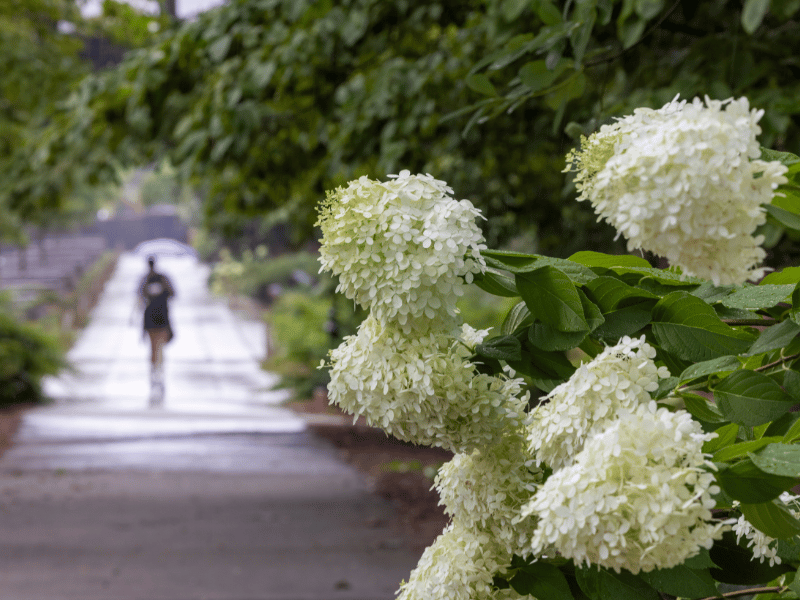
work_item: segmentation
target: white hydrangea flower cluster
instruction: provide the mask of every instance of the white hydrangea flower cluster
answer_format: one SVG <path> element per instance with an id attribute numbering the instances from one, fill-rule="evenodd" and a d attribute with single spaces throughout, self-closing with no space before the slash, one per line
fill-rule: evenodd
<path id="1" fill-rule="evenodd" d="M 478 373 L 470 359 L 474 345 L 482 340 L 488 331 L 477 331 L 463 324 L 459 337 L 448 332 L 436 331 L 410 338 L 399 327 L 382 323 L 371 314 L 361 325 L 357 335 L 347 337 L 342 345 L 331 352 L 331 382 L 328 387 L 330 400 L 351 414 L 364 416 L 369 423 L 380 427 L 395 437 L 420 444 L 443 447 L 455 452 L 467 451 L 490 443 L 501 436 L 509 428 L 518 428 L 524 419 L 528 395 L 522 393 L 522 380 Z"/>
<path id="2" fill-rule="evenodd" d="M 514 600 L 522 597 L 511 589 L 497 590 L 492 584 L 494 576 L 508 567 L 512 556 L 499 547 L 489 534 L 472 531 L 453 522 L 425 551 L 417 566 L 412 572 L 408 581 L 401 584 L 398 600 Z"/>
<path id="3" fill-rule="evenodd" d="M 523 514 L 537 516 L 539 525 L 531 540 L 531 549 L 536 555 L 553 546 L 561 555 L 582 563 L 597 565 L 616 570 L 625 569 L 635 573 L 676 566 L 698 553 L 701 548 L 709 548 L 720 535 L 723 524 L 712 522 L 713 495 L 719 491 L 711 471 L 713 466 L 702 452 L 702 444 L 717 434 L 703 434 L 699 424 L 685 411 L 672 412 L 651 402 L 629 412 L 624 411 L 614 420 L 592 431 L 572 464 L 554 472 L 539 489 L 534 498 L 523 510 Z"/>
<path id="4" fill-rule="evenodd" d="M 762 564 L 765 560 L 769 560 L 770 567 L 776 564 L 781 564 L 781 558 L 777 555 L 778 549 L 778 540 L 769 536 L 758 530 L 742 515 L 738 519 L 732 528 L 737 535 L 737 543 L 744 536 L 748 541 L 748 547 L 752 549 L 754 559 L 758 559 Z M 789 492 L 783 492 L 779 498 L 796 518 L 800 518 L 800 496 L 790 494 Z M 737 501 L 734 506 L 739 504 Z"/>
<path id="5" fill-rule="evenodd" d="M 554 469 L 570 465 L 583 446 L 589 431 L 597 424 L 617 417 L 618 412 L 623 409 L 632 410 L 641 404 L 651 401 L 650 392 L 657 390 L 659 379 L 670 377 L 667 367 L 657 367 L 653 361 L 656 355 L 655 349 L 645 342 L 645 336 L 635 339 L 625 336 L 617 345 L 607 348 L 590 362 L 582 364 L 568 380 L 551 391 L 548 402 L 537 407 L 532 414 L 532 423 L 529 429 L 530 448 L 539 463 L 544 463 Z"/>
<path id="6" fill-rule="evenodd" d="M 766 222 L 762 204 L 770 203 L 777 186 L 787 181 L 784 175 L 787 169 L 777 161 L 767 162 L 759 159 L 760 149 L 756 136 L 762 131 L 757 124 L 765 111 L 750 109 L 747 98 L 718 101 L 705 98 L 705 104 L 697 97 L 690 103 L 676 98 L 660 109 L 640 108 L 582 141 L 582 148 L 567 154 L 567 171 L 578 171 L 575 179 L 580 200 L 589 200 L 600 217 L 615 227 L 628 241 L 628 250 L 644 249 L 665 257 L 674 265 L 680 266 L 684 274 L 710 279 L 717 285 L 742 283 L 762 276 L 765 269 L 757 268 L 765 256 L 761 237 L 752 237 L 756 227 Z"/>
<path id="7" fill-rule="evenodd" d="M 529 543 L 536 525 L 535 519 L 523 519 L 521 509 L 532 498 L 543 478 L 541 469 L 536 467 L 532 457 L 526 450 L 526 439 L 520 430 L 510 432 L 494 445 L 475 450 L 471 453 L 456 454 L 451 461 L 441 467 L 434 482 L 440 497 L 440 502 L 455 523 L 466 530 L 488 533 L 509 554 L 523 555 L 529 551 Z"/>
<path id="8" fill-rule="evenodd" d="M 482 215 L 468 200 L 453 200 L 451 187 L 429 175 L 412 175 L 406 169 L 390 181 L 381 182 L 362 177 L 329 194 L 318 221 L 323 234 L 320 256 L 322 267 L 339 277 L 338 290 L 368 310 L 382 322 L 396 321 L 406 332 L 413 330 L 421 319 L 424 330 L 429 320 L 457 316 L 456 301 L 463 293 L 464 282 L 471 283 L 473 274 L 484 271 L 486 265 L 479 251 L 486 248 L 483 236 L 474 219 Z"/>

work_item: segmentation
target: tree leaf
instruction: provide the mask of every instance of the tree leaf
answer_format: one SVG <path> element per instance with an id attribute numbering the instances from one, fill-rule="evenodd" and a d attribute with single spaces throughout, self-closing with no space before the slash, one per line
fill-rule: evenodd
<path id="1" fill-rule="evenodd" d="M 732 422 L 747 426 L 755 426 L 772 421 L 789 411 L 794 401 L 773 379 L 761 373 L 748 370 L 740 370 L 733 373 L 721 381 L 713 390 L 719 410 Z"/>
<path id="2" fill-rule="evenodd" d="M 622 304 L 632 304 L 628 300 L 637 299 L 651 299 L 655 300 L 659 297 L 649 292 L 626 284 L 615 277 L 604 276 L 600 276 L 585 284 L 584 288 L 591 294 L 592 299 L 596 302 L 603 312 L 612 311 L 617 308 Z"/>
<path id="3" fill-rule="evenodd" d="M 761 152 L 760 159 L 768 162 L 777 161 L 788 167 L 795 164 L 800 163 L 800 157 L 792 153 L 778 151 L 764 147 L 761 147 Z"/>
<path id="4" fill-rule="evenodd" d="M 518 593 L 522 595 L 529 595 L 539 598 L 545 598 L 549 600 L 574 600 L 566 578 L 556 566 L 545 562 L 537 562 L 521 568 L 510 581 L 511 587 Z"/>
<path id="5" fill-rule="evenodd" d="M 742 12 L 741 21 L 743 29 L 749 34 L 753 34 L 760 25 L 769 10 L 770 0 L 745 0 L 744 6 Z"/>
<path id="6" fill-rule="evenodd" d="M 692 569 L 684 565 L 679 565 L 673 568 L 653 570 L 647 573 L 641 573 L 640 577 L 651 586 L 658 591 L 683 598 L 698 598 L 716 596 L 718 592 L 716 585 L 708 569 Z"/>
<path id="7" fill-rule="evenodd" d="M 618 309 L 604 314 L 605 321 L 593 333 L 600 338 L 612 340 L 617 340 L 626 335 L 633 335 L 651 322 L 651 309 L 644 304 L 639 304 Z"/>
<path id="8" fill-rule="evenodd" d="M 773 217 L 780 225 L 793 230 L 800 230 L 800 215 L 798 215 L 785 209 L 772 204 L 763 205 L 769 216 Z"/>
<path id="9" fill-rule="evenodd" d="M 696 394 L 686 393 L 679 394 L 684 401 L 684 403 L 687 411 L 698 420 L 708 423 L 720 423 L 727 422 L 727 419 L 718 411 L 716 407 L 712 405 L 703 397 Z"/>
<path id="10" fill-rule="evenodd" d="M 800 446 L 793 444 L 776 443 L 769 445 L 762 450 L 754 454 L 750 457 L 755 465 L 764 472 L 776 475 L 795 478 L 800 478 Z"/>
<path id="11" fill-rule="evenodd" d="M 724 356 L 693 364 L 682 372 L 680 376 L 681 381 L 686 382 L 715 373 L 725 373 L 737 370 L 741 367 L 741 361 L 734 356 Z"/>
<path id="12" fill-rule="evenodd" d="M 776 271 L 769 274 L 758 284 L 760 285 L 771 285 L 796 284 L 800 282 L 800 267 L 786 267 L 780 271 Z"/>
<path id="13" fill-rule="evenodd" d="M 534 318 L 538 319 L 560 331 L 571 332 L 588 330 L 588 325 L 585 319 L 582 303 L 575 286 L 568 276 L 558 269 L 550 266 L 545 266 L 527 273 L 519 273 L 515 274 L 516 286 Z"/>
<path id="14" fill-rule="evenodd" d="M 504 335 L 493 338 L 476 346 L 475 350 L 478 355 L 497 360 L 512 361 L 522 360 L 522 351 L 520 342 L 516 337 L 509 335 Z"/>
<path id="15" fill-rule="evenodd" d="M 740 354 L 751 346 L 754 336 L 748 332 L 735 330 L 721 321 L 711 307 L 702 300 L 682 291 L 677 291 L 668 295 L 656 304 L 652 313 L 652 320 L 653 333 L 660 346 L 680 359 L 692 361 L 704 361 L 726 355 Z"/>
<path id="16" fill-rule="evenodd" d="M 775 325 L 771 326 L 764 330 L 745 354 L 745 356 L 752 356 L 763 353 L 786 347 L 800 332 L 800 325 L 791 320 L 787 320 Z"/>
<path id="17" fill-rule="evenodd" d="M 635 267 L 648 269 L 651 268 L 650 264 L 644 259 L 638 256 L 632 255 L 612 255 L 591 251 L 580 251 L 568 257 L 568 260 L 582 264 L 588 267 L 602 267 L 606 268 L 619 267 Z"/>
<path id="18" fill-rule="evenodd" d="M 549 351 L 566 351 L 578 347 L 588 334 L 588 329 L 576 332 L 562 332 L 547 324 L 543 323 L 535 323 L 528 329 L 528 339 L 533 346 L 542 350 Z"/>
<path id="19" fill-rule="evenodd" d="M 715 430 L 718 437 L 705 442 L 702 447 L 703 453 L 713 453 L 719 449 L 726 447 L 734 443 L 737 437 L 740 425 L 734 423 L 730 423 Z"/>
<path id="20" fill-rule="evenodd" d="M 734 464 L 729 467 L 723 467 L 719 469 L 716 478 L 721 488 L 732 498 L 744 503 L 753 504 L 768 502 L 776 498 L 783 492 L 792 488 L 797 482 L 796 478 L 776 475 L 767 473 L 756 466 L 750 457 Z"/>
<path id="21" fill-rule="evenodd" d="M 576 579 L 581 590 L 593 600 L 660 600 L 657 592 L 641 578 L 627 571 L 623 571 L 619 573 L 602 568 L 598 568 L 592 565 L 588 567 L 576 568 Z"/>
<path id="22" fill-rule="evenodd" d="M 501 333 L 504 335 L 510 335 L 516 331 L 517 329 L 525 324 L 530 325 L 534 321 L 524 301 L 520 301 L 510 309 L 501 327 Z"/>
<path id="23" fill-rule="evenodd" d="M 764 438 L 743 442 L 726 447 L 713 454 L 712 460 L 715 462 L 729 462 L 734 459 L 740 459 L 749 453 L 754 452 L 772 443 L 780 442 L 782 438 L 780 436 Z"/>
<path id="24" fill-rule="evenodd" d="M 481 94 L 488 96 L 497 96 L 497 90 L 486 75 L 481 73 L 474 73 L 466 76 L 465 82 L 469 88 Z"/>
<path id="25" fill-rule="evenodd" d="M 741 504 L 740 509 L 745 517 L 756 529 L 773 538 L 780 539 L 790 538 L 800 533 L 800 522 L 787 508 L 780 500 L 756 504 Z"/>
<path id="26" fill-rule="evenodd" d="M 489 268 L 483 273 L 474 274 L 474 283 L 481 289 L 493 295 L 503 297 L 512 297 L 519 296 L 514 280 L 498 270 Z"/>
<path id="27" fill-rule="evenodd" d="M 550 86 L 560 74 L 561 70 L 551 70 L 547 68 L 544 59 L 525 63 L 520 69 L 518 73 L 521 83 L 532 91 L 538 91 Z"/>
<path id="28" fill-rule="evenodd" d="M 726 307 L 752 310 L 771 307 L 776 305 L 781 302 L 786 301 L 794 289 L 794 285 L 761 285 L 746 287 L 734 292 L 722 299 L 721 303 Z"/>

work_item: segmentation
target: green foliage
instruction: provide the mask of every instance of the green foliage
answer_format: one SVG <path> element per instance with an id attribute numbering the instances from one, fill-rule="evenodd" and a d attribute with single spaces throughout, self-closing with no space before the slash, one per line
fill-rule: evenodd
<path id="1" fill-rule="evenodd" d="M 285 254 L 274 258 L 266 256 L 266 249 L 262 247 L 256 250 L 264 255 L 262 257 L 246 251 L 241 261 L 234 260 L 228 252 L 222 252 L 222 261 L 216 264 L 210 280 L 212 288 L 218 292 L 223 293 L 250 296 L 267 304 L 272 302 L 273 298 L 269 288 L 273 284 L 278 284 L 281 288 L 297 286 L 296 274 L 299 270 L 310 281 L 317 281 L 317 274 L 319 267 L 317 256 L 308 252 L 304 252 Z M 323 286 L 330 286 L 329 278 L 325 275 Z"/>
<path id="2" fill-rule="evenodd" d="M 31 402 L 40 402 L 44 399 L 42 395 L 41 380 L 43 376 L 57 373 L 59 369 L 65 366 L 63 356 L 55 341 L 33 325 L 22 323 L 5 307 L 0 314 L 0 406 Z"/>
<path id="3" fill-rule="evenodd" d="M 564 261 L 530 253 L 485 251 L 495 281 L 512 280 L 516 285 L 476 283 L 483 290 L 494 291 L 505 303 L 515 287 L 517 302 L 508 313 L 501 332 L 477 346 L 475 360 L 482 372 L 498 373 L 507 363 L 544 394 L 569 378 L 575 370 L 576 351 L 592 357 L 607 339 L 609 322 L 615 339 L 620 335 L 644 336 L 656 351 L 656 364 L 668 367 L 674 376 L 663 380 L 653 398 L 670 398 L 668 405 L 687 409 L 707 431 L 716 431 L 717 437 L 703 444 L 716 466 L 716 480 L 722 491 L 716 497 L 719 516 L 742 513 L 757 530 L 779 541 L 783 564 L 771 566 L 756 559 L 746 541 L 728 533 L 713 545 L 710 555 L 702 555 L 674 568 L 635 575 L 626 571 L 618 573 L 593 566 L 581 568 L 559 558 L 542 559 L 530 565 L 515 556 L 511 570 L 495 579 L 496 585 L 541 597 L 588 599 L 622 598 L 655 600 L 664 594 L 684 598 L 708 598 L 718 595 L 716 582 L 762 586 L 800 565 L 800 521 L 777 497 L 800 484 L 800 420 L 794 410 L 800 396 L 800 345 L 795 317 L 800 309 L 800 299 L 793 267 L 773 274 L 760 285 L 716 286 L 669 271 L 653 269 L 638 257 L 581 252 Z"/>

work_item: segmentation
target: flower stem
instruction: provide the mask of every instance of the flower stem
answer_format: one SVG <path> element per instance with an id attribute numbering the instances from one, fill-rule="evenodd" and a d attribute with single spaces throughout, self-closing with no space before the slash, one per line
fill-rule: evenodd
<path id="1" fill-rule="evenodd" d="M 738 590 L 721 594 L 722 595 L 708 597 L 701 600 L 715 600 L 719 598 L 731 598 L 763 593 L 781 593 L 789 588 L 782 586 L 773 586 L 771 587 L 752 588 L 746 589 Z"/>

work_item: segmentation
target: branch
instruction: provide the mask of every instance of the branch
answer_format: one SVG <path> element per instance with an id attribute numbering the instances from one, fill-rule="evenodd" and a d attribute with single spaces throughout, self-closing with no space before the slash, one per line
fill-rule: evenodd
<path id="1" fill-rule="evenodd" d="M 723 322 L 729 325 L 734 326 L 769 326 L 779 322 L 778 320 L 774 319 L 722 319 Z"/>
<path id="2" fill-rule="evenodd" d="M 612 62 L 619 58 L 640 44 L 668 18 L 677 8 L 680 4 L 682 0 L 677 0 L 661 17 L 658 21 L 647 30 L 639 39 L 636 43 L 612 56 L 604 58 L 599 58 L 588 62 L 583 65 L 587 68 L 592 67 L 605 62 Z"/>
<path id="3" fill-rule="evenodd" d="M 768 593 L 781 593 L 789 588 L 788 587 L 780 586 L 769 587 L 753 588 L 738 590 L 721 594 L 722 595 L 704 598 L 701 600 L 715 600 L 719 598 L 732 598 L 740 596 L 745 596 L 753 594 Z"/>
<path id="4" fill-rule="evenodd" d="M 784 363 L 795 359 L 800 357 L 800 353 L 796 354 L 784 357 L 772 363 L 754 369 L 754 371 L 763 371 L 775 366 L 777 366 Z"/>

